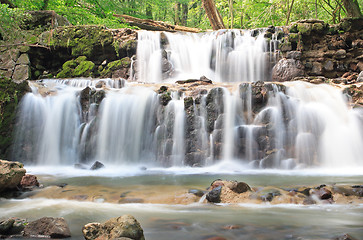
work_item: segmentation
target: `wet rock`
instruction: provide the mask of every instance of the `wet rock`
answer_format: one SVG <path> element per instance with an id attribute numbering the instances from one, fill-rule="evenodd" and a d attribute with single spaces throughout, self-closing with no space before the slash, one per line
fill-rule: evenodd
<path id="1" fill-rule="evenodd" d="M 2 160 L 0 160 L 0 192 L 7 189 L 16 189 L 17 187 L 20 183 L 26 171 L 23 167 L 23 164 L 22 164 L 18 162 L 13 162 Z"/>
<path id="2" fill-rule="evenodd" d="M 10 219 L 0 220 L 0 236 L 3 235 L 16 235 L 21 234 L 27 222 L 25 219 L 13 218 L 8 218 Z"/>
<path id="3" fill-rule="evenodd" d="M 267 202 L 267 201 L 271 202 L 272 201 L 274 197 L 282 195 L 281 194 L 280 189 L 272 188 L 271 188 L 268 187 L 263 189 L 257 193 L 258 198 L 262 200 L 263 201 Z"/>
<path id="4" fill-rule="evenodd" d="M 205 194 L 204 191 L 197 189 L 189 189 L 188 192 L 189 193 L 193 194 L 199 197 L 201 197 Z"/>
<path id="5" fill-rule="evenodd" d="M 355 196 L 362 197 L 363 197 L 363 186 L 354 186 L 353 185 L 352 190 Z"/>
<path id="6" fill-rule="evenodd" d="M 207 95 L 206 99 L 207 119 L 207 129 L 209 133 L 213 131 L 214 127 L 214 124 L 220 114 L 224 112 L 224 101 L 223 97 L 224 93 L 222 88 L 212 88 Z"/>
<path id="7" fill-rule="evenodd" d="M 249 185 L 243 182 L 231 181 L 230 181 L 225 185 L 229 188 L 234 192 L 237 193 L 243 193 L 249 191 L 251 191 L 251 189 Z"/>
<path id="8" fill-rule="evenodd" d="M 345 235 L 342 235 L 338 237 L 334 238 L 334 240 L 358 240 L 358 239 L 348 234 L 343 234 Z"/>
<path id="9" fill-rule="evenodd" d="M 97 161 L 91 166 L 90 170 L 97 170 L 105 167 L 106 166 L 102 163 L 98 161 Z"/>
<path id="10" fill-rule="evenodd" d="M 171 99 L 171 95 L 170 92 L 164 92 L 164 93 L 159 95 L 159 101 L 161 105 L 166 106 L 172 98 Z"/>
<path id="11" fill-rule="evenodd" d="M 83 235 L 86 240 L 101 239 L 122 239 L 145 240 L 144 236 L 143 231 L 140 224 L 133 216 L 129 215 L 124 215 L 116 218 L 113 218 L 102 224 L 100 223 L 89 223 L 84 226 L 82 230 Z"/>
<path id="12" fill-rule="evenodd" d="M 38 181 L 36 176 L 35 175 L 27 174 L 26 175 L 22 177 L 22 179 L 20 183 L 20 188 L 24 190 L 31 190 L 36 187 L 39 187 L 40 185 Z"/>
<path id="13" fill-rule="evenodd" d="M 220 203 L 221 201 L 220 197 L 221 193 L 222 186 L 217 186 L 219 187 L 216 187 L 207 193 L 206 198 L 209 202 L 216 203 Z"/>
<path id="14" fill-rule="evenodd" d="M 288 81 L 292 80 L 294 77 L 303 76 L 304 74 L 304 68 L 302 64 L 299 60 L 289 59 L 284 59 L 286 58 L 282 59 L 273 67 L 272 72 L 272 80 L 275 81 L 281 82 Z"/>
<path id="15" fill-rule="evenodd" d="M 332 192 L 326 188 L 324 187 L 319 187 L 316 189 L 311 189 L 310 192 L 310 196 L 314 197 L 314 196 L 318 198 L 320 200 L 326 200 L 331 199 L 332 201 Z"/>
<path id="16" fill-rule="evenodd" d="M 37 237 L 56 238 L 67 238 L 71 236 L 70 230 L 64 218 L 43 217 L 43 218 L 34 221 L 25 226 L 24 231 L 24 236 L 29 237 L 34 237 L 39 238 Z"/>

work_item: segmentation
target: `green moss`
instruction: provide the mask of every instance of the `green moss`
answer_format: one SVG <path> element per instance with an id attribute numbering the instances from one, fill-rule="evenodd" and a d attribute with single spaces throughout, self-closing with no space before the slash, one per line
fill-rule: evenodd
<path id="1" fill-rule="evenodd" d="M 28 90 L 29 91 L 28 83 L 25 81 L 19 84 L 14 83 L 10 79 L 0 76 L 0 90 L 1 88 L 0 95 L 0 158 L 4 158 L 8 157 L 7 155 L 10 146 L 12 142 L 12 134 L 13 128 L 15 121 L 16 112 L 16 108 L 19 102 Z"/>
<path id="2" fill-rule="evenodd" d="M 91 77 L 92 75 L 92 73 L 95 67 L 95 64 L 93 62 L 89 61 L 82 61 L 74 70 L 73 75 L 76 77 L 82 77 L 80 76 L 87 77 Z"/>
<path id="3" fill-rule="evenodd" d="M 51 40 L 46 41 L 46 36 L 42 36 L 43 41 L 51 47 L 57 48 L 61 47 L 66 48 L 70 48 L 72 56 L 84 56 L 88 57 L 88 58 L 97 53 L 97 51 L 107 45 L 111 45 L 113 42 L 113 38 L 111 33 L 101 26 L 68 26 L 55 29 L 51 35 Z"/>
<path id="4" fill-rule="evenodd" d="M 295 43 L 299 41 L 299 34 L 295 33 L 290 33 L 288 37 L 290 43 L 291 42 L 295 42 Z"/>
<path id="5" fill-rule="evenodd" d="M 111 77 L 113 71 L 123 68 L 129 68 L 131 64 L 131 60 L 129 57 L 125 57 L 125 58 L 108 63 L 106 67 L 101 71 L 100 72 L 101 76 L 104 77 Z"/>
<path id="6" fill-rule="evenodd" d="M 290 26 L 289 31 L 291 33 L 298 33 L 298 29 L 297 28 L 298 24 L 296 23 L 294 23 Z"/>
<path id="7" fill-rule="evenodd" d="M 298 32 L 303 35 L 310 35 L 311 33 L 311 26 L 313 25 L 306 23 L 298 23 L 297 28 Z"/>

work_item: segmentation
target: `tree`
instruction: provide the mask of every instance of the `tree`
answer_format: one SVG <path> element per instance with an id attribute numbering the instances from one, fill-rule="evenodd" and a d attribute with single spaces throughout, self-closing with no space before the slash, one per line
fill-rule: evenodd
<path id="1" fill-rule="evenodd" d="M 224 29 L 225 29 L 225 25 L 224 24 L 221 16 L 218 10 L 215 5 L 214 0 L 202 0 L 202 3 L 203 7 L 205 10 L 213 30 Z"/>
<path id="2" fill-rule="evenodd" d="M 344 7 L 345 8 L 347 12 L 347 16 L 350 17 L 355 17 L 362 18 L 363 16 L 360 10 L 360 8 L 357 0 L 342 0 Z"/>

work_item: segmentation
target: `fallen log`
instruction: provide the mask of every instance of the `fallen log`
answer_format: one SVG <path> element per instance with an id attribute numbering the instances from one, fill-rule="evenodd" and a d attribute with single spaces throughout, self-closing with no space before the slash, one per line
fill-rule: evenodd
<path id="1" fill-rule="evenodd" d="M 155 21 L 147 19 L 142 19 L 126 15 L 122 15 L 114 14 L 115 17 L 117 17 L 121 18 L 124 22 L 129 24 L 132 26 L 136 26 L 140 28 L 145 30 L 158 31 L 176 32 L 179 31 L 190 32 L 197 33 L 201 31 L 200 29 L 181 26 L 176 25 L 172 25 L 161 21 Z"/>

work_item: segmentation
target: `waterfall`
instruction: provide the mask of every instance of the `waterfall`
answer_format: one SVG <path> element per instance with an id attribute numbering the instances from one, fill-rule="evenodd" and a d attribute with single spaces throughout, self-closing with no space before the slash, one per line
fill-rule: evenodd
<path id="1" fill-rule="evenodd" d="M 73 79 L 67 82 L 56 80 L 48 80 L 32 84 L 33 92 L 27 94 L 21 102 L 14 145 L 14 159 L 41 165 L 67 165 L 77 163 L 88 163 L 98 160 L 108 164 L 139 164 L 169 166 L 181 166 L 186 165 L 205 166 L 224 161 L 237 161 L 255 168 L 287 168 L 321 166 L 328 167 L 361 166 L 363 152 L 362 111 L 349 108 L 343 95 L 340 90 L 328 85 L 315 85 L 303 82 L 289 82 L 282 85 L 261 82 L 236 84 L 228 88 L 220 87 L 214 88 L 194 99 L 189 97 L 179 91 L 171 90 L 159 94 L 150 88 L 133 84 L 120 89 L 116 87 L 96 88 L 96 82 L 88 82 L 89 86 L 83 89 L 76 87 Z M 170 97 L 169 101 L 162 104 L 162 94 Z"/>
<path id="2" fill-rule="evenodd" d="M 138 81 L 145 82 L 153 82 L 172 81 L 186 79 L 199 79 L 202 75 L 216 82 L 242 82 L 264 80 L 269 78 L 266 69 L 266 60 L 276 49 L 276 38 L 272 41 L 269 54 L 267 51 L 267 44 L 264 38 L 263 30 L 257 37 L 253 37 L 251 31 L 233 29 L 235 30 L 222 30 L 215 32 L 198 34 L 186 33 L 165 33 L 141 31 L 138 34 L 139 41 L 137 51 L 137 75 Z"/>

